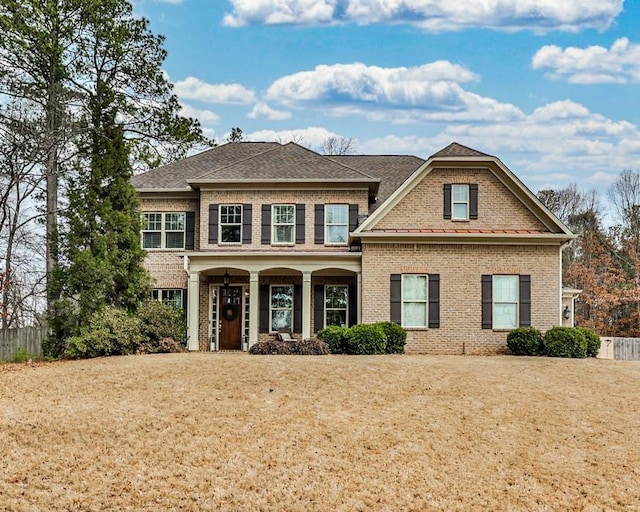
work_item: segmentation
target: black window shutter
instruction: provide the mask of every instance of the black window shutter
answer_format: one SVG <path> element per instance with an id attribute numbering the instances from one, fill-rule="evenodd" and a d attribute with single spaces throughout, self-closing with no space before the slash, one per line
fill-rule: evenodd
<path id="1" fill-rule="evenodd" d="M 443 215 L 444 219 L 452 219 L 452 188 L 451 184 L 444 184 L 444 206 Z"/>
<path id="2" fill-rule="evenodd" d="M 252 204 L 243 204 L 242 207 L 243 216 L 242 237 L 242 244 L 250 244 L 252 240 Z"/>
<path id="3" fill-rule="evenodd" d="M 348 328 L 357 324 L 357 289 L 356 285 L 349 285 L 348 290 L 349 315 L 348 322 Z"/>
<path id="4" fill-rule="evenodd" d="M 211 244 L 217 244 L 218 240 L 218 204 L 209 204 L 209 209 L 208 232 L 208 242 Z"/>
<path id="5" fill-rule="evenodd" d="M 349 232 L 352 232 L 356 230 L 358 226 L 358 205 L 356 204 L 349 204 Z"/>
<path id="6" fill-rule="evenodd" d="M 296 333 L 302 333 L 302 285 L 294 285 L 294 295 L 293 299 L 294 303 L 293 322 L 293 326 L 292 331 Z"/>
<path id="7" fill-rule="evenodd" d="M 324 328 L 324 285 L 314 285 L 314 331 L 316 332 Z"/>
<path id="8" fill-rule="evenodd" d="M 390 279 L 390 321 L 396 323 L 401 324 L 401 274 L 391 274 Z"/>
<path id="9" fill-rule="evenodd" d="M 263 333 L 267 333 L 270 331 L 269 310 L 270 303 L 269 290 L 269 285 L 259 285 L 259 332 Z"/>
<path id="10" fill-rule="evenodd" d="M 262 207 L 261 230 L 261 244 L 271 244 L 271 204 L 263 204 Z"/>
<path id="11" fill-rule="evenodd" d="M 304 244 L 305 240 L 305 204 L 296 204 L 296 227 L 295 244 Z"/>
<path id="12" fill-rule="evenodd" d="M 519 327 L 531 327 L 531 280 L 530 275 L 519 275 Z"/>
<path id="13" fill-rule="evenodd" d="M 428 317 L 428 328 L 440 328 L 440 278 L 439 274 L 429 274 L 428 279 L 428 300 L 429 304 Z"/>
<path id="14" fill-rule="evenodd" d="M 482 313 L 482 329 L 492 329 L 492 286 L 493 282 L 492 275 L 482 275 L 481 280 Z"/>
<path id="15" fill-rule="evenodd" d="M 469 184 L 469 196 L 470 194 L 469 201 L 470 199 L 469 208 L 469 217 L 472 221 L 478 219 L 478 184 Z"/>
<path id="16" fill-rule="evenodd" d="M 316 204 L 315 207 L 314 230 L 314 244 L 324 244 L 324 204 Z"/>
<path id="17" fill-rule="evenodd" d="M 185 245 L 185 250 L 193 250 L 195 247 L 195 212 L 186 212 L 186 222 Z"/>

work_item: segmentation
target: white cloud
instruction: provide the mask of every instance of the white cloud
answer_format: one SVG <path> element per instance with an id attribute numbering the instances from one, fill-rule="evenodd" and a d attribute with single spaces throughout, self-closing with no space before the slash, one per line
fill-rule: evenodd
<path id="1" fill-rule="evenodd" d="M 282 143 L 286 143 L 292 141 L 309 148 L 316 148 L 321 147 L 328 137 L 339 137 L 341 136 L 322 127 L 308 127 L 299 129 L 285 130 L 275 131 L 277 130 L 261 130 L 250 133 L 246 135 L 246 139 L 250 141 L 274 141 Z"/>
<path id="2" fill-rule="evenodd" d="M 572 83 L 585 84 L 608 83 L 627 83 L 640 81 L 640 44 L 630 44 L 628 38 L 620 38 L 613 43 L 609 49 L 601 46 L 590 46 L 586 48 L 569 47 L 564 49 L 554 45 L 545 46 L 538 50 L 532 59 L 532 69 L 544 69 L 549 70 L 548 76 L 557 79 L 565 79 Z"/>
<path id="3" fill-rule="evenodd" d="M 187 117 L 198 119 L 203 126 L 215 124 L 219 122 L 220 118 L 217 114 L 209 110 L 205 109 L 198 109 L 185 103 L 181 103 L 181 115 Z"/>
<path id="4" fill-rule="evenodd" d="M 198 100 L 206 103 L 217 104 L 252 104 L 255 100 L 255 92 L 239 84 L 209 84 L 195 77 L 186 77 L 188 78 L 176 82 L 174 88 L 174 92 L 182 99 Z"/>
<path id="5" fill-rule="evenodd" d="M 622 10 L 623 0 L 405 0 L 230 0 L 234 12 L 225 14 L 224 23 L 228 26 L 239 26 L 255 24 L 302 24 L 306 25 L 347 23 L 368 24 L 401 24 L 414 25 L 432 31 L 458 30 L 470 27 L 482 27 L 501 30 L 525 30 L 544 31 L 557 30 L 574 32 L 588 28 L 603 30 L 609 27 L 615 18 Z"/>
<path id="6" fill-rule="evenodd" d="M 363 115 L 372 120 L 405 123 L 432 121 L 488 120 L 497 121 L 518 118 L 523 115 L 517 107 L 471 93 L 463 89 L 460 84 L 478 80 L 477 75 L 462 66 L 445 61 L 438 61 L 414 67 L 385 68 L 357 63 L 348 64 L 320 65 L 313 70 L 300 72 L 277 79 L 267 90 L 266 99 L 278 102 L 293 108 L 316 108 L 338 116 Z"/>
<path id="7" fill-rule="evenodd" d="M 247 118 L 254 119 L 263 119 L 275 121 L 279 121 L 286 120 L 291 118 L 291 113 L 287 111 L 282 111 L 273 109 L 264 103 L 257 103 L 249 114 L 247 114 Z"/>

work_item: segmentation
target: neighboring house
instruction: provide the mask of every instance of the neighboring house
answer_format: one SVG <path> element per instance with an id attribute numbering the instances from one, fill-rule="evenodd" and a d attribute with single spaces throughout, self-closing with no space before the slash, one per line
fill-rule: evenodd
<path id="1" fill-rule="evenodd" d="M 531 325 L 543 330 L 563 323 L 561 268 L 562 249 L 574 236 L 499 159 L 454 143 L 425 160 L 411 156 L 322 156 L 295 143 L 229 143 L 134 177 L 133 183 L 140 195 L 143 220 L 142 243 L 147 252 L 146 266 L 154 281 L 153 297 L 184 307 L 187 312 L 189 350 L 245 350 L 256 341 L 274 338 L 278 330 L 289 330 L 297 337 L 308 338 L 327 325 L 350 325 L 390 320 L 402 324 L 408 331 L 406 351 L 424 353 L 497 353 L 506 351 L 506 333 L 514 327 Z"/>

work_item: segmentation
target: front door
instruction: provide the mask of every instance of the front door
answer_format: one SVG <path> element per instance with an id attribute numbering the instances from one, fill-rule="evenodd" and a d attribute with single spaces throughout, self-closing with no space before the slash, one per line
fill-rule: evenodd
<path id="1" fill-rule="evenodd" d="M 220 329 L 219 350 L 242 350 L 242 287 L 221 287 L 219 297 Z"/>

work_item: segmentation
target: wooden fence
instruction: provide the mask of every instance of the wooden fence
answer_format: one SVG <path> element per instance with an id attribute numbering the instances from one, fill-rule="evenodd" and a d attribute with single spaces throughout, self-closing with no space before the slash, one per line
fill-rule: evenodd
<path id="1" fill-rule="evenodd" d="M 640 338 L 605 337 L 601 337 L 601 349 L 598 357 L 619 360 L 627 360 L 640 361 Z"/>
<path id="2" fill-rule="evenodd" d="M 48 327 L 23 327 L 25 328 L 11 329 L 4 332 L 0 332 L 0 360 L 11 361 L 18 350 L 22 349 L 32 356 L 42 357 L 42 343 L 46 338 L 48 334 Z"/>

